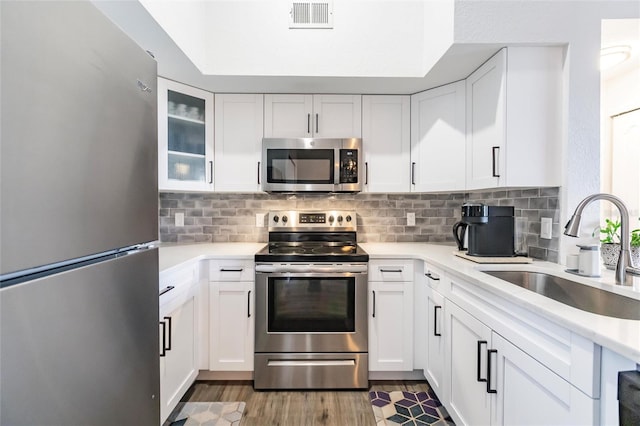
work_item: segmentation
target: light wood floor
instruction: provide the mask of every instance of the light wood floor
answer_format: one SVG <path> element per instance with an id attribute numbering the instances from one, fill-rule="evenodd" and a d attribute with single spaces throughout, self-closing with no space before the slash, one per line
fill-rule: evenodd
<path id="1" fill-rule="evenodd" d="M 244 401 L 246 405 L 241 426 L 311 426 L 315 425 L 332 426 L 375 426 L 375 420 L 369 400 L 368 391 L 254 391 L 251 381 L 204 381 L 195 383 L 181 401 L 198 402 L 209 402 L 218 401 L 223 402 Z M 370 391 L 389 391 L 404 390 L 416 392 L 429 390 L 427 381 L 370 381 Z"/>

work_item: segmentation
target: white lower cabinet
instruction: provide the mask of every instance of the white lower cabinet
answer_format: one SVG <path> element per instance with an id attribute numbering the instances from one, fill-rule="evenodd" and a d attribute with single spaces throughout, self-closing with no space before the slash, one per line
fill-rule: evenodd
<path id="1" fill-rule="evenodd" d="M 197 298 L 196 285 L 190 284 L 187 289 L 176 286 L 171 290 L 176 292 L 173 298 L 160 306 L 160 381 L 161 421 L 165 420 L 178 403 L 184 394 L 195 380 L 198 373 L 197 360 Z"/>
<path id="2" fill-rule="evenodd" d="M 254 349 L 254 281 L 243 281 L 249 277 L 253 277 L 253 262 L 240 262 L 236 261 L 220 262 L 212 261 L 210 268 L 210 279 L 214 278 L 220 281 L 210 281 L 209 292 L 209 316 L 210 322 L 209 371 L 253 371 Z"/>
<path id="3" fill-rule="evenodd" d="M 588 396 L 459 306 L 447 299 L 445 305 L 447 335 L 449 340 L 448 351 L 450 355 L 447 371 L 449 390 L 444 396 L 444 404 L 457 425 L 593 425 L 598 423 L 598 402 Z"/>
<path id="4" fill-rule="evenodd" d="M 369 268 L 369 343 L 369 371 L 413 371 L 413 261 L 394 260 L 376 260 L 370 261 Z"/>
<path id="5" fill-rule="evenodd" d="M 446 357 L 446 353 L 445 336 L 446 334 L 444 308 L 444 297 L 435 290 L 427 287 L 427 326 L 426 331 L 427 347 L 425 352 L 426 356 L 426 360 L 424 368 L 424 374 L 434 392 L 438 395 L 444 394 L 446 390 L 444 386 L 444 373 Z"/>

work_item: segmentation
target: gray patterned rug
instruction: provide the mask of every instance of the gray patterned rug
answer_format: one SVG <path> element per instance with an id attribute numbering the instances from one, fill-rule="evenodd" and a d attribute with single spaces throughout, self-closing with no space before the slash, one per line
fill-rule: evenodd
<path id="1" fill-rule="evenodd" d="M 169 416 L 164 426 L 239 426 L 245 407 L 245 402 L 180 402 Z"/>
<path id="2" fill-rule="evenodd" d="M 410 425 L 455 426 L 453 422 L 433 391 L 430 389 L 426 392 L 417 392 L 399 391 L 385 392 L 381 391 L 373 392 L 369 392 L 369 395 L 377 426 Z"/>

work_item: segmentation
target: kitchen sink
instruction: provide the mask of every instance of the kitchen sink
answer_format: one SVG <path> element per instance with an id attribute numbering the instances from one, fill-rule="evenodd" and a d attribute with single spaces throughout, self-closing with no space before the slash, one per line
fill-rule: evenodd
<path id="1" fill-rule="evenodd" d="M 640 300 L 634 299 L 605 291 L 563 278 L 544 273 L 525 271 L 482 271 L 485 273 L 509 282 L 557 301 L 581 310 L 601 315 L 623 319 L 640 320 Z"/>

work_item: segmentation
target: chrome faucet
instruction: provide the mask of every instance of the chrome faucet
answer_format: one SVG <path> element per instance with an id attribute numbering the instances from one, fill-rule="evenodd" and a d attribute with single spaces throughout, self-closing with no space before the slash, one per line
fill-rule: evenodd
<path id="1" fill-rule="evenodd" d="M 565 227 L 564 235 L 573 237 L 577 237 L 579 232 L 582 210 L 596 200 L 607 200 L 614 204 L 619 210 L 621 225 L 620 229 L 621 235 L 620 242 L 620 253 L 615 272 L 615 283 L 618 285 L 632 285 L 632 277 L 627 276 L 627 272 L 636 275 L 640 273 L 639 269 L 631 267 L 630 246 L 629 215 L 628 209 L 622 200 L 614 195 L 603 193 L 588 196 L 578 204 L 574 213 Z"/>

